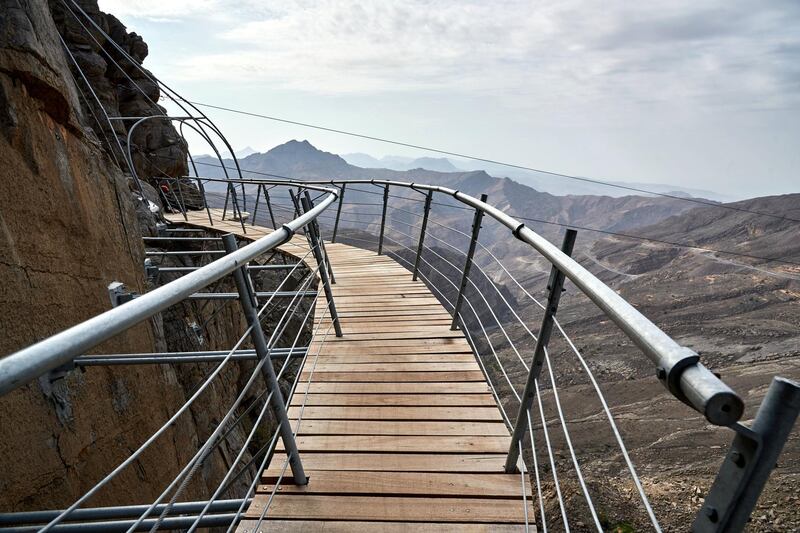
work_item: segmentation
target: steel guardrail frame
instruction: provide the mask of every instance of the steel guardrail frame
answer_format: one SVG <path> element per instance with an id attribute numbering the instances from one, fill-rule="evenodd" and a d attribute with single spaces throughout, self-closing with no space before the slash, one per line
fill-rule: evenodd
<path id="1" fill-rule="evenodd" d="M 332 185 L 337 188 L 344 184 L 369 184 L 437 192 L 454 198 L 463 204 L 482 212 L 507 228 L 516 239 L 526 243 L 536 250 L 587 296 L 611 320 L 631 339 L 656 367 L 656 377 L 674 396 L 704 415 L 710 423 L 720 426 L 730 426 L 740 419 L 744 411 L 744 403 L 739 395 L 701 363 L 696 352 L 679 344 L 613 290 L 561 250 L 518 220 L 489 204 L 457 190 L 442 186 L 399 181 L 370 179 L 340 180 L 255 179 L 231 180 L 212 178 L 202 178 L 207 181 L 261 183 L 307 187 L 311 186 Z"/>
<path id="2" fill-rule="evenodd" d="M 175 280 L 143 295 L 34 344 L 0 359 L 0 397 L 50 371 L 72 362 L 77 356 L 85 354 L 88 350 L 179 302 L 239 268 L 258 256 L 289 241 L 296 231 L 310 223 L 338 198 L 338 190 L 326 187 L 310 185 L 310 188 L 328 193 L 314 208 L 281 226 L 272 233 Z"/>

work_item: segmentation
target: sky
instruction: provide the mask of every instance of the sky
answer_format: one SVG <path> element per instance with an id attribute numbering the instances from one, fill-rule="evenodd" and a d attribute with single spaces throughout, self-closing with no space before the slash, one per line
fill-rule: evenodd
<path id="1" fill-rule="evenodd" d="M 800 192 L 800 6 L 798 0 L 650 0 L 646 2 L 566 0 L 510 1 L 407 0 L 402 2 L 359 0 L 284 0 L 280 2 L 205 0 L 100 0 L 99 6 L 145 38 L 151 52 L 143 64 L 187 99 L 557 172 L 605 180 L 668 184 L 707 189 L 738 197 Z M 249 146 L 261 152 L 290 139 L 306 139 L 321 149 L 337 153 L 363 152 L 379 157 L 389 154 L 419 157 L 437 154 L 207 109 L 237 150 Z M 196 154 L 210 151 L 192 141 Z"/>

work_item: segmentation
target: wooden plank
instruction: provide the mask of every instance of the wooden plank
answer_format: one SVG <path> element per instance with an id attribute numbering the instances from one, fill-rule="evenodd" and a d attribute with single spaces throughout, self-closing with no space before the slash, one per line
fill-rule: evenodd
<path id="1" fill-rule="evenodd" d="M 376 393 L 399 394 L 460 394 L 469 393 L 490 394 L 490 389 L 486 383 L 476 382 L 449 382 L 445 383 L 433 382 L 424 383 L 410 382 L 320 382 L 313 381 L 310 385 L 306 382 L 299 382 L 294 394 L 302 394 L 308 390 L 312 393 L 325 394 L 337 394 L 348 393 L 353 394 Z"/>
<path id="2" fill-rule="evenodd" d="M 484 377 L 481 371 L 455 371 L 453 372 L 374 372 L 370 373 L 348 372 L 329 372 L 314 374 L 313 381 L 326 382 L 346 381 L 351 382 L 446 382 L 450 381 L 461 382 L 469 381 L 484 382 Z M 300 376 L 300 381 L 308 381 L 311 374 L 304 370 Z"/>
<path id="3" fill-rule="evenodd" d="M 475 496 L 487 498 L 522 498 L 522 490 L 519 474 L 482 474 L 354 471 L 343 472 L 315 471 L 308 484 L 303 486 L 295 485 L 290 477 L 283 480 L 279 488 L 280 494 L 334 494 L 448 496 Z M 271 493 L 275 484 L 266 484 L 258 487 L 257 492 Z M 529 486 L 527 496 L 531 495 Z"/>
<path id="4" fill-rule="evenodd" d="M 373 533 L 379 531 L 383 533 L 408 533 L 412 531 L 416 533 L 451 533 L 455 531 L 463 533 L 519 533 L 520 526 L 515 524 L 439 523 L 412 523 L 407 522 L 333 521 L 299 520 L 276 520 L 271 519 L 260 524 L 259 531 L 269 529 L 286 533 L 304 533 L 313 532 L 338 533 Z M 257 519 L 242 519 L 237 529 L 237 533 L 254 533 L 257 526 Z M 535 533 L 535 529 L 531 529 L 531 533 Z"/>
<path id="5" fill-rule="evenodd" d="M 429 338 L 383 339 L 338 339 L 336 343 L 330 342 L 330 334 L 327 339 L 323 342 L 328 345 L 341 344 L 347 340 L 349 345 L 354 349 L 387 346 L 409 346 L 413 347 L 433 345 L 446 345 L 451 347 L 455 346 L 470 349 L 469 345 L 463 337 L 441 337 Z M 309 346 L 318 346 L 322 341 L 319 339 L 313 339 Z"/>
<path id="6" fill-rule="evenodd" d="M 386 345 L 356 346 L 326 344 L 322 345 L 319 355 L 396 355 L 411 354 L 415 355 L 420 354 L 448 354 L 452 353 L 473 354 L 467 343 L 457 345 L 435 344 L 416 345 L 412 344 L 390 346 Z M 320 346 L 319 342 L 312 343 L 312 347 L 316 349 L 310 353 L 315 356 Z"/>
<path id="7" fill-rule="evenodd" d="M 387 421 L 365 420 L 308 420 L 303 416 L 298 433 L 300 435 L 382 435 L 415 436 L 455 435 L 466 436 L 509 436 L 509 432 L 503 423 L 448 421 Z M 295 426 L 296 419 L 292 419 L 292 426 Z"/>
<path id="8" fill-rule="evenodd" d="M 412 333 L 416 334 L 420 337 L 427 336 L 440 336 L 453 337 L 452 333 L 458 333 L 450 330 L 449 324 L 432 324 L 421 321 L 410 325 L 405 323 L 393 322 L 374 323 L 369 321 L 355 322 L 349 321 L 342 324 L 343 333 L 346 335 L 351 334 L 361 335 L 369 333 Z"/>
<path id="9" fill-rule="evenodd" d="M 328 420 L 344 419 L 353 420 L 434 420 L 453 421 L 457 420 L 472 421 L 502 421 L 499 411 L 495 406 L 489 407 L 459 407 L 445 406 L 434 407 L 428 406 L 424 407 L 404 406 L 400 407 L 390 406 L 307 406 L 303 409 L 302 420 L 313 420 L 317 419 Z M 297 419 L 300 415 L 300 406 L 291 406 L 288 410 L 288 416 L 293 419 Z"/>
<path id="10" fill-rule="evenodd" d="M 463 522 L 467 516 L 474 522 L 495 523 L 524 523 L 525 516 L 521 497 L 512 499 L 450 498 L 429 498 L 423 500 L 413 497 L 350 496 L 288 494 L 277 494 L 269 507 L 269 517 L 295 519 L 306 517 L 324 520 L 379 520 L 425 522 Z M 263 507 L 266 503 L 266 498 L 256 498 L 247 510 L 246 517 L 251 518 L 260 516 Z"/>
<path id="11" fill-rule="evenodd" d="M 476 454 L 472 453 L 450 454 L 424 453 L 323 453 L 301 452 L 304 467 L 308 472 L 321 471 L 387 471 L 410 472 L 450 472 L 473 473 L 503 473 L 507 449 L 501 454 Z M 279 476 L 283 466 L 283 460 L 273 460 L 262 476 L 262 481 L 266 483 L 274 482 Z"/>
<path id="12" fill-rule="evenodd" d="M 436 353 L 432 354 L 396 354 L 398 355 L 372 354 L 336 355 L 319 354 L 319 358 L 318 363 L 347 363 L 351 364 L 372 363 L 416 363 L 467 362 L 475 362 L 474 355 L 467 353 Z M 312 356 L 317 357 L 316 352 Z"/>
<path id="13" fill-rule="evenodd" d="M 394 363 L 331 363 L 323 360 L 314 365 L 314 370 L 315 374 L 319 372 L 398 372 L 403 371 L 418 372 L 467 371 L 471 370 L 480 371 L 480 368 L 475 361 L 461 362 L 416 362 L 412 363 L 408 362 Z"/>
<path id="14" fill-rule="evenodd" d="M 510 440 L 509 436 L 425 436 L 341 435 L 302 435 L 297 437 L 298 448 L 304 452 L 399 452 L 408 453 L 412 452 L 433 453 L 503 453 L 508 451 Z M 283 443 L 279 439 L 277 448 L 283 452 Z"/>
<path id="15" fill-rule="evenodd" d="M 309 405 L 327 405 L 331 406 L 342 405 L 371 406 L 496 406 L 492 396 L 488 394 L 388 394 L 384 393 L 372 394 L 297 394 L 293 395 L 290 406 Z"/>

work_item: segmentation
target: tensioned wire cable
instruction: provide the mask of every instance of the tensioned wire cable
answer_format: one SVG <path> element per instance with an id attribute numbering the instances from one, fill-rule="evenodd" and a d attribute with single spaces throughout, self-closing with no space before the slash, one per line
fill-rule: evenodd
<path id="1" fill-rule="evenodd" d="M 679 248 L 694 249 L 769 262 L 774 262 L 800 266 L 800 262 L 793 261 L 780 257 L 767 257 L 720 249 L 653 238 L 578 225 L 551 221 L 516 215 L 512 215 L 517 219 L 530 222 L 534 222 L 566 228 L 570 228 L 600 233 L 608 235 L 667 245 Z M 285 176 L 242 168 L 242 172 L 280 179 L 293 180 L 298 179 Z M 474 211 L 469 207 L 432 202 L 436 205 Z M 381 195 L 381 192 L 351 188 L 346 189 L 364 193 Z M 196 164 L 218 168 L 223 168 L 222 165 L 206 162 L 196 162 Z M 416 201 L 416 199 L 408 197 L 399 197 L 408 200 Z M 436 224 L 457 231 L 441 224 Z M 713 204 L 714 206 L 721 207 L 722 205 Z M 349 204 L 345 200 L 344 205 Z"/>
<path id="2" fill-rule="evenodd" d="M 554 177 L 573 180 L 635 192 L 679 200 L 707 206 L 727 209 L 759 215 L 781 220 L 800 222 L 799 219 L 717 203 L 697 198 L 690 198 L 629 186 L 613 183 L 597 179 L 583 177 L 522 165 L 430 147 L 417 144 L 403 142 L 309 123 L 297 121 L 195 101 L 190 101 L 191 104 L 213 109 L 255 117 L 349 136 L 417 149 L 466 159 L 545 174 Z"/>
<path id="3" fill-rule="evenodd" d="M 474 351 L 477 360 L 495 398 L 497 404 L 509 429 L 513 426 L 504 408 L 500 397 L 483 361 L 477 346 L 468 327 L 466 327 L 466 321 L 460 310 L 458 317 L 463 325 L 462 329 Z M 545 441 L 560 510 L 567 531 L 569 531 L 565 505 L 562 495 L 556 471 L 554 457 L 549 437 L 549 433 L 541 402 L 539 405 L 543 431 L 545 435 Z M 544 507 L 541 491 L 541 484 L 539 476 L 538 461 L 534 451 L 534 472 L 535 472 L 543 526 L 543 530 L 546 531 Z M 426 285 L 433 289 L 454 309 L 453 304 L 424 273 L 418 272 L 419 276 L 425 281 Z M 499 360 L 493 346 L 489 340 L 489 346 L 493 353 L 500 369 L 504 374 L 512 392 L 519 401 L 519 397 L 510 382 L 503 366 Z M 489 338 L 478 315 L 469 299 L 465 294 L 464 301 L 469 307 L 482 329 L 488 342 Z M 442 278 L 450 283 L 457 290 L 456 284 L 423 257 L 422 261 Z M 528 411 L 528 428 L 530 433 L 532 446 L 534 442 L 532 422 Z"/>
<path id="4" fill-rule="evenodd" d="M 176 100 L 179 99 L 196 109 L 196 105 L 309 127 L 359 137 L 431 151 L 459 157 L 533 171 L 560 177 L 590 182 L 611 187 L 701 204 L 710 207 L 721 208 L 800 223 L 799 219 L 757 211 L 730 205 L 716 203 L 694 198 L 689 198 L 606 182 L 599 180 L 574 176 L 483 158 L 470 156 L 412 144 L 406 143 L 309 124 L 218 106 L 186 100 L 150 73 L 146 71 L 136 62 L 87 15 L 74 0 L 70 0 L 74 7 L 78 9 L 97 30 L 104 34 L 132 65 L 143 73 L 146 77 L 166 90 L 169 98 L 176 102 L 186 113 L 191 114 Z M 773 262 L 780 262 L 800 266 L 798 262 L 788 261 L 781 258 L 769 258 L 737 252 L 713 249 L 632 235 L 613 232 L 594 228 L 582 227 L 529 218 L 528 220 L 547 224 L 551 224 L 624 237 L 649 241 L 679 247 L 691 248 Z M 293 179 L 287 177 L 239 168 L 238 160 L 234 160 L 237 171 L 248 172 L 286 179 Z M 76 19 L 78 17 L 67 4 L 66 0 L 61 1 Z M 227 170 L 226 166 L 207 163 L 198 163 L 217 167 Z M 83 23 L 80 23 L 84 31 L 94 38 Z M 208 125 L 220 136 L 218 129 L 212 124 Z M 210 121 L 201 111 L 196 110 L 201 114 L 201 118 Z M 141 88 L 133 82 L 137 89 L 148 97 Z M 397 197 L 413 200 L 413 197 Z M 450 207 L 461 207 L 452 205 L 441 204 Z M 123 69 L 114 61 L 118 68 Z"/>
<path id="5" fill-rule="evenodd" d="M 556 324 L 562 335 L 567 341 L 572 348 L 590 379 L 600 400 L 609 422 L 637 489 L 643 502 L 648 515 L 656 531 L 660 531 L 660 527 L 650 505 L 649 501 L 643 490 L 640 480 L 630 459 L 626 448 L 603 395 L 593 375 L 586 362 L 571 340 L 558 322 Z M 475 265 L 492 286 L 523 327 L 533 339 L 535 341 L 537 338 L 514 311 L 512 307 L 499 291 L 494 283 L 480 266 L 481 265 Z M 516 279 L 488 249 L 481 244 L 481 246 L 500 266 L 517 285 L 538 305 L 543 308 L 545 307 L 524 289 Z M 548 371 L 551 377 L 551 381 L 555 381 L 554 380 L 548 354 Z M 413 240 L 412 237 L 393 228 L 389 228 Z M 458 249 L 448 243 L 445 243 L 459 253 L 466 255 Z M 492 313 L 495 320 L 502 329 L 502 326 L 496 316 Z M 518 352 L 506 334 L 507 339 L 519 356 Z M 559 409 L 560 418 L 562 416 L 562 424 L 564 424 L 563 415 Z M 520 358 L 522 365 L 528 368 L 524 361 Z M 403 247 L 411 251 L 408 247 L 397 242 Z M 436 269 L 436 270 L 442 277 L 444 275 Z M 572 446 L 567 436 L 569 446 Z M 477 291 L 477 286 L 472 285 Z M 484 298 L 484 302 L 490 307 Z M 424 247 L 430 251 L 429 247 Z M 476 314 L 476 318 L 480 321 Z M 491 343 L 487 336 L 487 340 Z M 449 264 L 449 261 L 444 260 Z"/>
<path id="6" fill-rule="evenodd" d="M 161 494 L 130 528 L 129 532 L 134 531 L 143 520 L 147 518 L 158 503 L 171 491 L 174 486 L 180 482 L 178 487 L 151 530 L 155 530 L 177 500 L 178 496 L 184 491 L 197 470 L 214 449 L 214 443 L 218 441 L 219 434 L 238 408 L 250 388 L 257 379 L 261 369 L 266 364 L 272 364 L 270 358 L 266 357 L 257 363 L 247 382 L 234 402 L 215 430 L 196 454 Z M 297 310 L 302 300 L 296 294 L 288 305 L 271 336 L 268 342 L 268 350 L 272 349 L 283 334 L 294 315 L 293 304 Z M 305 289 L 315 277 L 311 275 L 301 287 L 301 291 Z M 265 304 L 259 313 L 259 317 L 269 304 Z M 284 282 L 289 279 L 290 273 L 284 278 Z"/>

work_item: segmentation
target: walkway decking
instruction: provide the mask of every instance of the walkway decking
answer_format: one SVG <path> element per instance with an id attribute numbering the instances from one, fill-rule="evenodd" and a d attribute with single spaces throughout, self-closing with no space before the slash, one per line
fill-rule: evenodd
<path id="1" fill-rule="evenodd" d="M 461 331 L 450 331 L 450 316 L 421 282 L 413 282 L 408 271 L 390 258 L 350 246 L 326 243 L 336 279 L 333 291 L 345 337 L 336 338 L 327 318 L 314 337 L 289 412 L 293 427 L 300 420 L 297 442 L 310 483 L 306 486 L 293 485 L 289 468 L 259 530 L 292 531 L 520 531 L 525 525 L 521 475 L 502 473 L 510 437 L 474 356 Z M 238 531 L 252 532 L 283 468 L 285 457 L 281 444 Z M 282 250 L 301 257 L 308 249 L 305 238 L 297 236 Z M 241 226 L 233 222 L 215 220 L 214 229 L 241 233 Z M 526 479 L 528 517 L 534 530 L 531 489 Z M 192 224 L 208 226 L 205 212 L 190 214 Z M 247 237 L 258 238 L 270 229 L 247 226 Z M 326 309 L 322 293 L 314 313 L 319 318 Z"/>

